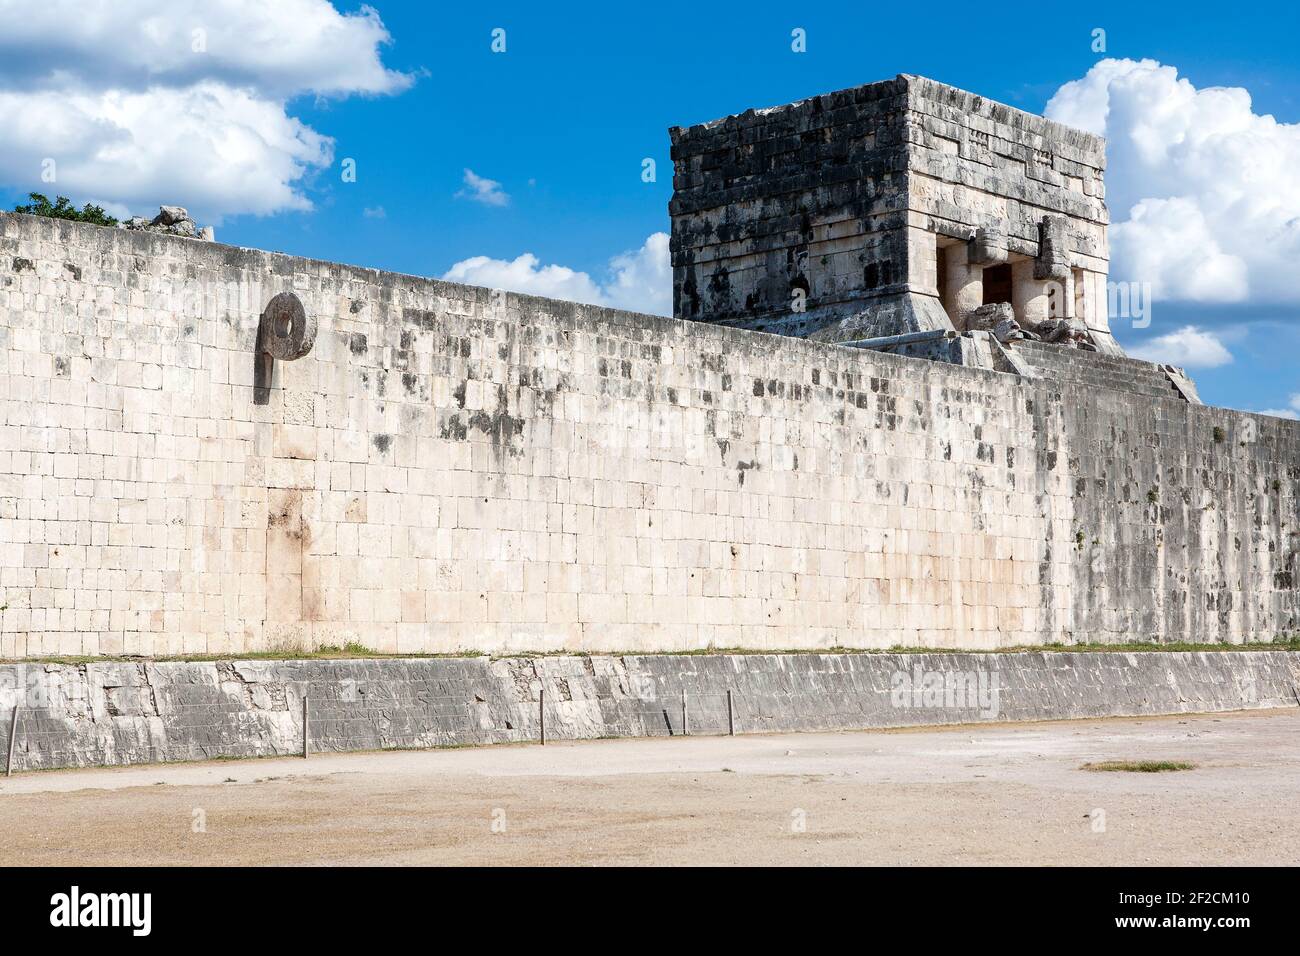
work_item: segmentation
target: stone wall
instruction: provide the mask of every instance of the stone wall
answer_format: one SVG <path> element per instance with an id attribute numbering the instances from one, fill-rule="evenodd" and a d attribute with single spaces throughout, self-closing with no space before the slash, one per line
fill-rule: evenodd
<path id="1" fill-rule="evenodd" d="M 419 659 L 94 663 L 79 665 L 0 664 L 0 740 L 7 740 L 14 704 L 21 705 L 15 739 L 15 770 L 303 753 L 303 697 L 307 697 L 311 752 L 538 741 L 544 712 L 548 739 L 705 734 L 834 730 L 979 722 L 1192 713 L 1296 706 L 1300 655 L 1290 651 L 1230 653 L 841 654 Z"/>
<path id="2" fill-rule="evenodd" d="M 1262 641 L 1300 630 L 1297 575 L 1300 424 L 1162 399 L 522 296 L 204 242 L 11 215 L 0 219 L 0 656 L 229 654 L 356 642 L 387 652 L 647 651 L 716 648 L 992 648 L 1057 641 Z M 273 295 L 293 291 L 319 326 L 310 353 L 274 364 L 265 395 L 254 389 L 259 317 Z"/>

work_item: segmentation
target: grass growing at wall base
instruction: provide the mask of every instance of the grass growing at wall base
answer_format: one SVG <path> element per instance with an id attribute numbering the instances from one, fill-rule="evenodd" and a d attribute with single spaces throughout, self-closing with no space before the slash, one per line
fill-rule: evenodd
<path id="1" fill-rule="evenodd" d="M 508 659 L 558 657 L 642 657 L 665 656 L 852 654 L 857 655 L 904 654 L 1104 653 L 1300 651 L 1300 636 L 1285 635 L 1272 641 L 1253 641 L 1240 644 L 1173 642 L 1096 643 L 1025 645 L 978 649 L 942 648 L 897 645 L 886 648 L 852 648 L 837 646 L 812 649 L 764 649 L 717 647 L 671 651 L 624 651 L 590 652 L 557 649 L 543 652 L 527 651 L 491 654 L 469 650 L 449 652 L 381 652 L 356 642 L 340 645 L 322 645 L 310 651 L 295 647 L 280 647 L 266 650 L 192 655 L 66 655 L 0 659 L 0 663 L 46 663 L 72 665 L 109 661 L 128 662 L 205 662 L 223 660 L 295 660 L 473 658 Z"/>

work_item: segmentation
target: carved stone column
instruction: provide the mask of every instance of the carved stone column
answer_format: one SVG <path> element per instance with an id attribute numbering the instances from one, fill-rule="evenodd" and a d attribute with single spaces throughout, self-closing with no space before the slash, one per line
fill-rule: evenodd
<path id="1" fill-rule="evenodd" d="M 942 291 L 944 304 L 957 327 L 962 328 L 962 316 L 980 307 L 983 303 L 982 266 L 970 262 L 968 244 L 958 243 L 945 248 L 945 287 Z"/>
<path id="2" fill-rule="evenodd" d="M 1017 321 L 1025 328 L 1032 328 L 1049 317 L 1049 300 L 1046 282 L 1035 278 L 1035 261 L 1028 259 L 1012 262 L 1012 304 Z"/>

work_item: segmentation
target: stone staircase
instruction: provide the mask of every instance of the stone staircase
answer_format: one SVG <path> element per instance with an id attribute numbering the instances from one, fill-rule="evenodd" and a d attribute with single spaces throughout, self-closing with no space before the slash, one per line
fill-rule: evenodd
<path id="1" fill-rule="evenodd" d="M 1016 341 L 1009 349 L 1039 377 L 1082 385 L 1090 388 L 1116 390 L 1157 398 L 1200 402 L 1191 380 L 1178 370 L 1169 373 L 1161 365 L 1126 357 L 1113 356 L 1050 344 L 1030 341 Z M 1183 388 L 1179 389 L 1170 375 L 1178 376 Z"/>

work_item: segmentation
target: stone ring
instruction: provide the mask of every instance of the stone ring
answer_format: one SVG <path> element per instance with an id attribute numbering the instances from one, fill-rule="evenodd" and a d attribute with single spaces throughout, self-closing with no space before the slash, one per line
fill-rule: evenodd
<path id="1" fill-rule="evenodd" d="M 307 314 L 302 303 L 294 293 L 282 292 L 272 298 L 263 312 L 259 326 L 259 349 L 276 359 L 288 361 L 300 358 L 311 350 L 317 331 L 316 317 Z"/>

